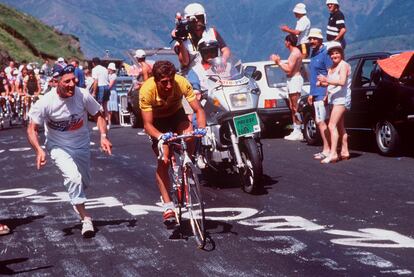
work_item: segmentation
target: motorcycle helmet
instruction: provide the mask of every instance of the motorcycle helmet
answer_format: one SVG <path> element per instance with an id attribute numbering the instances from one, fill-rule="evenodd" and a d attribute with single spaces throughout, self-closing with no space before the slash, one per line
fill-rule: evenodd
<path id="1" fill-rule="evenodd" d="M 204 18 L 204 26 L 207 22 L 207 20 L 205 10 L 203 6 L 201 4 L 197 3 L 192 3 L 188 5 L 187 5 L 184 10 L 184 17 L 187 19 L 192 20 L 194 17 L 198 15 L 202 15 Z"/>
<path id="2" fill-rule="evenodd" d="M 218 42 L 215 40 L 211 40 L 207 41 L 202 38 L 199 42 L 198 45 L 198 50 L 204 62 L 208 62 L 208 60 L 213 59 L 219 56 L 220 50 Z"/>

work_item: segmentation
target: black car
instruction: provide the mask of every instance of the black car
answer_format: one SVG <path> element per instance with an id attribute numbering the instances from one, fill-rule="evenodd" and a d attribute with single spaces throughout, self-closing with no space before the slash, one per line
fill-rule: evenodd
<path id="1" fill-rule="evenodd" d="M 411 70 L 406 70 L 407 74 L 398 79 L 392 77 L 383 71 L 379 66 L 377 61 L 397 54 L 396 52 L 380 52 L 353 56 L 347 60 L 352 69 L 351 100 L 351 109 L 345 113 L 345 126 L 347 130 L 358 131 L 367 131 L 375 134 L 377 144 L 380 154 L 387 155 L 392 155 L 397 153 L 401 145 L 402 139 L 414 133 L 414 87 Z M 313 107 L 308 105 L 306 96 L 300 99 L 299 110 L 302 116 L 304 124 L 304 136 L 308 144 L 314 145 L 320 142 L 320 136 L 315 123 L 314 111 Z"/>

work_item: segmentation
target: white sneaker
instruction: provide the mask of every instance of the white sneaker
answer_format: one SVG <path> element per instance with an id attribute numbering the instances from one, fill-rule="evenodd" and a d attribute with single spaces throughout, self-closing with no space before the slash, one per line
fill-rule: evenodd
<path id="1" fill-rule="evenodd" d="M 303 135 L 301 131 L 295 131 L 295 130 L 289 135 L 284 137 L 284 139 L 291 141 L 302 141 L 303 139 Z"/>
<path id="2" fill-rule="evenodd" d="M 81 234 L 85 237 L 89 237 L 93 236 L 94 232 L 94 229 L 92 221 L 90 218 L 85 218 L 82 222 L 82 229 Z"/>

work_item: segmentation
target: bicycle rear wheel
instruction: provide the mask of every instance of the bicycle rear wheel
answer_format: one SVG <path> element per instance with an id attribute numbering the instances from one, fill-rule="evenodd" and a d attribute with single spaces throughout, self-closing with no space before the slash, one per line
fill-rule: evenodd
<path id="1" fill-rule="evenodd" d="M 206 241 L 205 224 L 204 201 L 203 203 L 200 188 L 200 184 L 196 172 L 195 166 L 191 163 L 187 163 L 185 167 L 184 174 L 184 180 L 186 188 L 187 198 L 187 207 L 191 226 L 198 248 L 202 249 L 205 245 Z"/>

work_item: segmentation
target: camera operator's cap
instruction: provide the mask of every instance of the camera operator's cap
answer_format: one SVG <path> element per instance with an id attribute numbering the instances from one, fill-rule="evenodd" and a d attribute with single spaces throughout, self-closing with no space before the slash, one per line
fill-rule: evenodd
<path id="1" fill-rule="evenodd" d="M 296 4 L 293 10 L 293 13 L 301 14 L 305 14 L 307 13 L 306 9 L 306 5 L 303 3 L 300 3 Z"/>
<path id="2" fill-rule="evenodd" d="M 315 38 L 322 39 L 323 41 L 323 37 L 321 29 L 317 28 L 311 28 L 309 33 L 308 38 Z"/>
<path id="3" fill-rule="evenodd" d="M 339 4 L 338 0 L 327 0 L 326 3 L 326 5 L 330 4 L 334 4 L 339 6 Z"/>
<path id="4" fill-rule="evenodd" d="M 115 63 L 111 62 L 111 64 L 110 62 L 107 68 L 112 70 L 115 71 L 116 71 L 116 68 Z"/>
<path id="5" fill-rule="evenodd" d="M 146 52 L 144 50 L 140 49 L 139 49 L 135 51 L 135 55 L 133 56 L 136 58 L 140 58 L 138 59 L 142 58 L 145 58 L 146 56 Z"/>
<path id="6" fill-rule="evenodd" d="M 59 57 L 57 60 L 58 63 L 64 63 L 65 62 L 63 57 Z"/>

